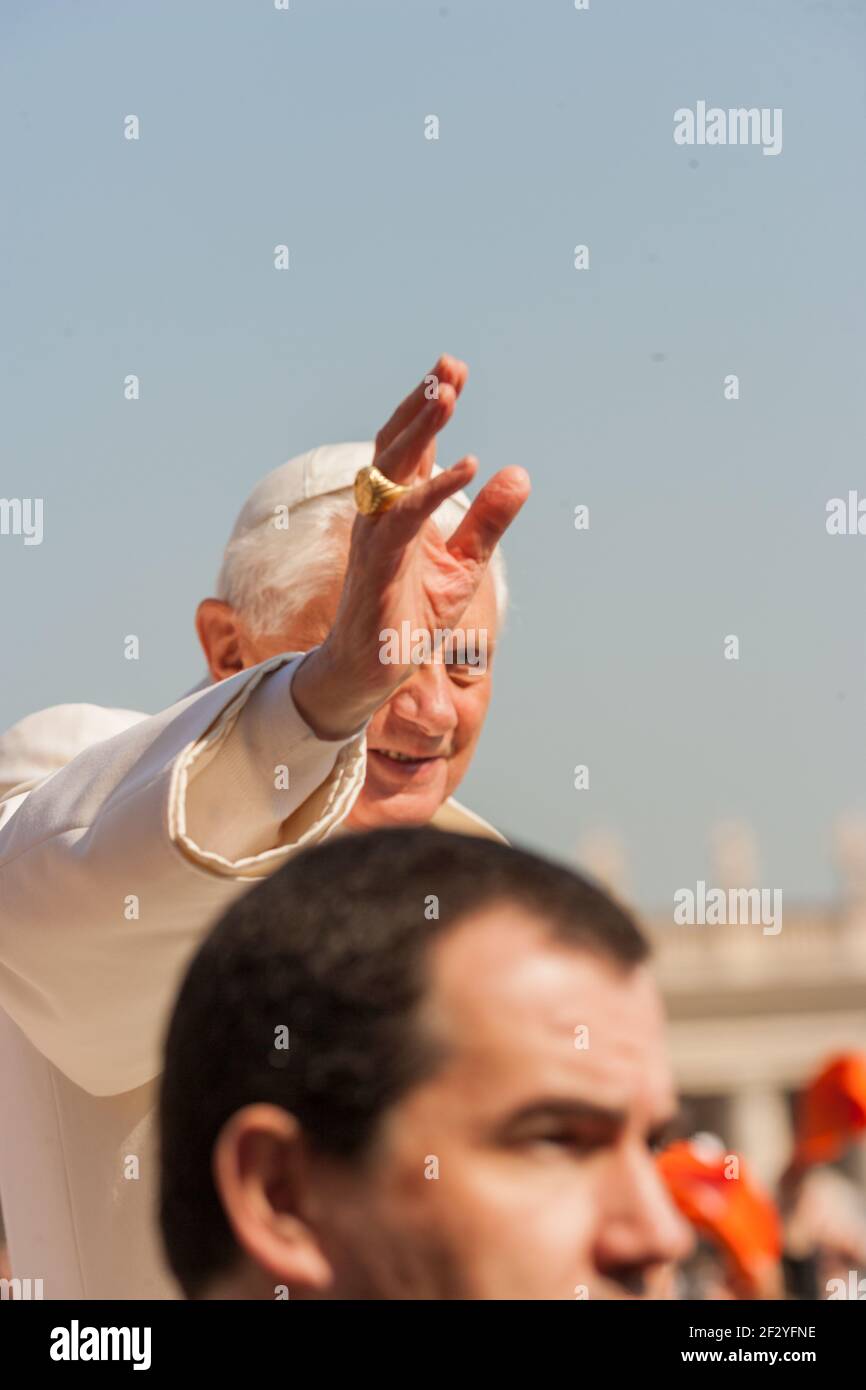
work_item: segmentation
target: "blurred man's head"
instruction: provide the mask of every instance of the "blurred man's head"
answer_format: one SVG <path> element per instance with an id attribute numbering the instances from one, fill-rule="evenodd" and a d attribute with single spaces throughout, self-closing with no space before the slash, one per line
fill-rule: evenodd
<path id="1" fill-rule="evenodd" d="M 239 516 L 224 555 L 215 598 L 204 599 L 197 612 L 197 630 L 213 680 L 222 680 L 282 652 L 307 651 L 323 643 L 334 624 L 346 569 L 352 524 L 357 515 L 352 486 L 356 472 L 374 458 L 373 442 L 319 447 L 278 467 L 257 484 Z M 366 781 L 349 817 L 354 828 L 428 822 L 445 799 L 454 793 L 467 771 L 481 733 L 490 698 L 492 657 L 508 603 L 504 563 L 499 549 L 455 632 L 448 659 L 422 664 L 375 714 L 367 731 Z M 454 533 L 465 515 L 469 499 L 461 492 L 441 504 L 433 518 L 444 537 Z"/>
<path id="2" fill-rule="evenodd" d="M 640 1292 L 654 1269 L 687 1253 L 690 1239 L 657 1174 L 653 1151 L 675 1109 L 659 1000 L 647 967 L 645 942 L 628 915 L 606 895 L 568 870 L 496 842 L 408 828 L 339 837 L 292 861 L 232 907 L 202 946 L 184 981 L 168 1036 L 161 1103 L 162 1229 L 171 1265 L 185 1292 L 192 1297 L 482 1298 L 555 1299 L 622 1297 Z"/>

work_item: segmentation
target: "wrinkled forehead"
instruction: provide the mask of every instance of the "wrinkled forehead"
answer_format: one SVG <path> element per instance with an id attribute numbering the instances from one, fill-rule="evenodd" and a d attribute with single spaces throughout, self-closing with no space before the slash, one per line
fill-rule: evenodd
<path id="1" fill-rule="evenodd" d="M 323 640 L 332 625 L 335 618 L 344 582 L 348 556 L 350 527 L 345 531 L 345 559 L 339 570 L 323 576 L 322 585 L 299 612 L 292 617 L 289 624 L 292 632 L 307 635 L 306 645 L 312 645 Z M 499 630 L 499 621 L 494 580 L 488 567 L 478 589 L 469 602 L 459 622 L 451 626 L 455 633 L 465 632 L 485 633 L 488 649 L 495 643 Z"/>
<path id="2" fill-rule="evenodd" d="M 623 966 L 585 948 L 556 939 L 543 919 L 516 905 L 503 904 L 463 922 L 438 942 L 431 954 L 431 1023 L 448 1037 L 451 1077 L 481 1104 L 519 1105 L 541 1090 L 650 1118 L 672 1107 L 674 1092 L 666 1045 L 664 1014 L 657 988 L 647 965 Z"/>

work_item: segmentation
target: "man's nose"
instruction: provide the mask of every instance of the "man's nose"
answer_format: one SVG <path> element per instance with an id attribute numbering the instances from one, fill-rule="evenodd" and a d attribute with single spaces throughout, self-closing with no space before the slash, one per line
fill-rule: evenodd
<path id="1" fill-rule="evenodd" d="M 682 1261 L 689 1255 L 694 1245 L 693 1231 L 674 1205 L 649 1153 L 644 1151 L 622 1157 L 611 1174 L 608 1199 L 602 1203 L 602 1213 L 596 1244 L 596 1262 L 600 1273 L 625 1283 L 639 1285 L 641 1278 L 655 1265 Z"/>
<path id="2" fill-rule="evenodd" d="M 419 667 L 398 690 L 391 703 L 392 711 L 398 718 L 421 729 L 426 736 L 439 738 L 453 731 L 457 723 L 457 713 L 454 702 L 452 686 L 444 663 L 432 662 Z"/>

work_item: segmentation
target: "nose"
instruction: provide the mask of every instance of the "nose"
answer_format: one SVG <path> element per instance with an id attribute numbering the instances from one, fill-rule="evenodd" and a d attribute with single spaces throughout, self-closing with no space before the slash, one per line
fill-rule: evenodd
<path id="1" fill-rule="evenodd" d="M 394 716 L 420 730 L 429 738 L 440 738 L 451 733 L 457 725 L 458 719 L 453 697 L 453 691 L 444 663 L 432 662 L 418 668 L 400 688 L 392 699 L 391 709 Z"/>
<path id="2" fill-rule="evenodd" d="M 641 1145 L 636 1152 L 623 1154 L 609 1180 L 608 1200 L 603 1203 L 595 1250 L 596 1265 L 600 1273 L 629 1287 L 631 1291 L 640 1292 L 644 1276 L 656 1265 L 681 1261 L 689 1255 L 694 1245 L 692 1229 L 676 1209 L 648 1151 Z"/>

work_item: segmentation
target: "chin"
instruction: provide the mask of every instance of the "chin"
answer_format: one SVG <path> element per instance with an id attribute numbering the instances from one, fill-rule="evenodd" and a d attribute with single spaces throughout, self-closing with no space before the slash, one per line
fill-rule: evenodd
<path id="1" fill-rule="evenodd" d="M 345 823 L 351 827 L 369 830 L 391 826 L 407 826 L 429 823 L 449 793 L 436 793 L 429 791 L 414 793 L 398 793 L 390 796 L 374 795 L 369 796 L 363 789 Z"/>

